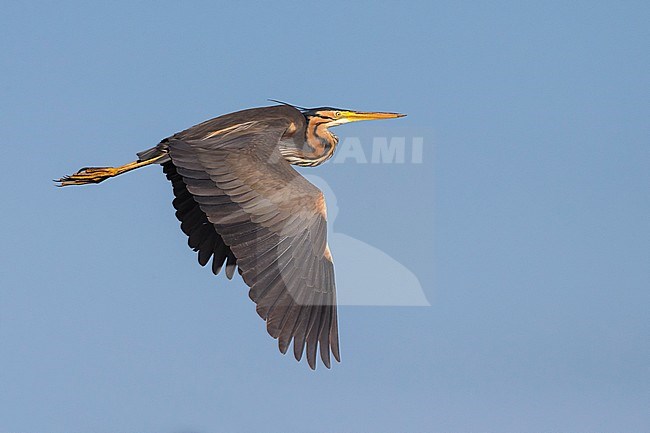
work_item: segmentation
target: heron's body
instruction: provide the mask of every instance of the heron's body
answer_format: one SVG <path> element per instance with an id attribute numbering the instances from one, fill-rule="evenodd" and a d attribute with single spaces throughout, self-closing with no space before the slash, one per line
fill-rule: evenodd
<path id="1" fill-rule="evenodd" d="M 300 361 L 305 347 L 309 365 L 314 369 L 317 349 L 325 366 L 330 366 L 330 352 L 339 360 L 335 286 L 332 257 L 326 242 L 326 208 L 323 194 L 290 166 L 319 166 L 333 155 L 338 140 L 328 127 L 356 120 L 401 117 L 393 113 L 363 113 L 327 108 L 300 110 L 287 104 L 239 111 L 206 121 L 162 140 L 157 146 L 138 153 L 138 161 L 119 167 L 85 168 L 60 180 L 62 186 L 95 183 L 146 165 L 160 164 L 173 187 L 176 215 L 192 249 L 198 252 L 198 260 L 203 267 L 212 260 L 212 271 L 218 275 L 224 264 L 227 277 L 232 278 L 236 268 L 250 289 L 249 296 L 257 305 L 257 312 L 267 323 L 267 331 L 279 341 L 280 350 L 285 353 L 293 340 L 294 356 Z"/>

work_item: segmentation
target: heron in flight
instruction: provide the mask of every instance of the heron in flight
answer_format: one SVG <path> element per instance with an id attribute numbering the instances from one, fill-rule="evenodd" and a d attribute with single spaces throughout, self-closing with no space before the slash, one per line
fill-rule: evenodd
<path id="1" fill-rule="evenodd" d="M 87 167 L 58 180 L 60 186 L 93 184 L 151 164 L 159 164 L 172 185 L 174 196 L 173 205 L 190 247 L 198 253 L 198 261 L 204 267 L 212 260 L 211 269 L 216 276 L 224 266 L 227 278 L 232 279 L 236 268 L 250 289 L 249 296 L 256 304 L 256 312 L 265 320 L 268 333 L 278 341 L 280 351 L 285 354 L 292 342 L 295 359 L 300 361 L 304 352 L 310 367 L 315 370 L 317 351 L 325 367 L 330 368 L 330 353 L 340 362 L 333 259 L 327 244 L 325 199 L 322 192 L 303 177 L 291 165 L 316 167 L 332 157 L 339 139 L 328 128 L 355 121 L 398 118 L 404 114 L 383 112 L 363 112 L 327 107 L 308 109 L 275 101 L 281 105 L 249 109 L 211 119 L 164 139 L 156 146 L 138 153 L 137 161 L 118 167 Z"/>

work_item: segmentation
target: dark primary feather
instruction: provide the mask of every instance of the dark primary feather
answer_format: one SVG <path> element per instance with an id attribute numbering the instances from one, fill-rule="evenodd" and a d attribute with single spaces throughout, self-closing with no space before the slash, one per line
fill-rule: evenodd
<path id="1" fill-rule="evenodd" d="M 167 177 L 172 183 L 175 198 L 172 203 L 176 210 L 176 216 L 181 223 L 181 229 L 188 237 L 188 244 L 194 251 L 198 251 L 198 259 L 201 266 L 205 266 L 213 258 L 212 270 L 216 276 L 227 259 L 232 266 L 236 266 L 236 258 L 215 229 L 187 189 L 182 179 L 178 174 L 175 167 L 170 161 L 163 165 L 163 170 Z"/>
<path id="2" fill-rule="evenodd" d="M 300 133 L 304 127 L 304 117 L 298 110 L 285 106 L 249 110 L 220 117 L 181 132 L 161 142 L 157 150 L 168 152 L 171 159 L 163 165 L 167 178 L 172 182 L 175 198 L 173 203 L 190 247 L 197 251 L 199 263 L 204 266 L 212 258 L 212 268 L 216 275 L 226 261 L 226 275 L 231 278 L 237 266 L 249 288 L 249 296 L 257 305 L 257 313 L 266 320 L 268 333 L 278 340 L 280 352 L 285 353 L 293 340 L 295 359 L 300 360 L 304 352 L 311 368 L 315 368 L 318 350 L 325 366 L 330 367 L 330 352 L 339 360 L 336 300 L 333 265 L 326 253 L 326 225 L 323 194 L 292 168 L 279 152 L 278 143 L 290 125 Z"/>

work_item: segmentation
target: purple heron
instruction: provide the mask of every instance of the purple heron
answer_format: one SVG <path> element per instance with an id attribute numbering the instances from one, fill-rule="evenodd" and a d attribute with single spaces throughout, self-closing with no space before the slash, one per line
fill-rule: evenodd
<path id="1" fill-rule="evenodd" d="M 325 199 L 322 192 L 298 173 L 291 165 L 317 166 L 331 158 L 339 140 L 328 128 L 354 121 L 397 118 L 403 114 L 380 112 L 361 112 L 327 107 L 307 109 L 282 103 L 282 105 L 249 109 L 211 119 L 164 139 L 154 147 L 139 153 L 136 161 L 117 167 L 87 167 L 58 180 L 60 186 L 93 184 L 150 164 L 160 164 L 173 189 L 176 215 L 192 249 L 198 252 L 198 261 L 203 267 L 211 261 L 212 272 L 218 275 L 224 265 L 227 278 L 232 279 L 236 268 L 250 289 L 249 296 L 257 304 L 256 311 L 266 322 L 268 333 L 278 340 L 280 352 L 286 353 L 292 341 L 294 356 L 299 362 L 305 352 L 309 366 L 315 370 L 318 350 L 324 366 L 330 368 L 330 352 L 340 363 L 334 271 L 332 257 L 327 244 Z"/>

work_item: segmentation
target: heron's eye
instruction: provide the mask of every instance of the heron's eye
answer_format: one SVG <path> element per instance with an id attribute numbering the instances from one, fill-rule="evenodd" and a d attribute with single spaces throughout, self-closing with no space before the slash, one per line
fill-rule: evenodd
<path id="1" fill-rule="evenodd" d="M 341 118 L 341 113 L 342 112 L 339 111 L 335 112 L 335 117 L 339 118 L 340 116 Z"/>

